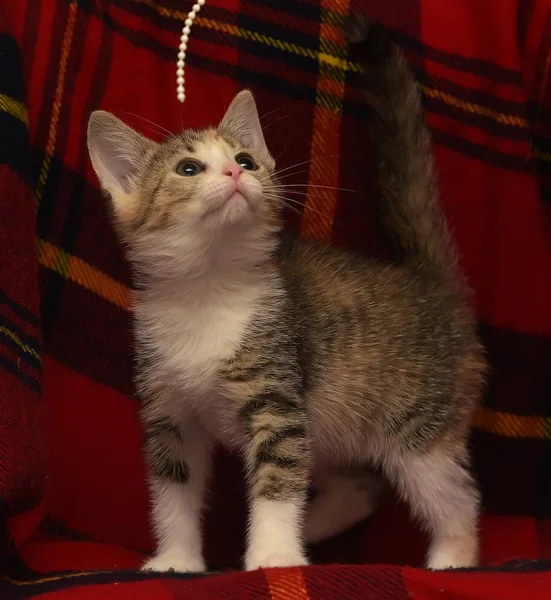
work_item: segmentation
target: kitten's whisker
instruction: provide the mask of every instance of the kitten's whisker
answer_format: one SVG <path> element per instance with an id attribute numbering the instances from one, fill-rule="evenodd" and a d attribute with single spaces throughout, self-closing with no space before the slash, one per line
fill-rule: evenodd
<path id="1" fill-rule="evenodd" d="M 283 188 L 302 187 L 309 187 L 315 189 L 327 189 L 337 191 L 348 192 L 352 193 L 361 194 L 361 191 L 347 188 L 342 188 L 315 184 L 311 184 L 305 183 L 307 184 L 282 184 L 279 186 Z"/>
<path id="2" fill-rule="evenodd" d="M 293 204 L 302 207 L 306 210 L 309 210 L 318 214 L 326 219 L 339 225 L 339 226 L 343 226 L 343 225 L 327 214 L 322 212 L 311 206 L 294 199 L 286 197 L 281 196 L 269 195 L 267 194 L 264 196 L 268 199 L 280 201 L 288 208 L 302 215 L 303 213 L 298 210 Z"/>
<path id="3" fill-rule="evenodd" d="M 278 107 L 273 110 L 268 112 L 261 116 L 259 116 L 259 120 L 261 121 L 267 117 L 281 110 L 283 110 L 282 107 Z"/>
<path id="4" fill-rule="evenodd" d="M 290 117 L 288 116 L 290 115 L 283 115 L 283 116 L 276 119 L 268 125 L 264 126 L 263 129 L 266 130 L 268 129 L 277 123 Z"/>
<path id="5" fill-rule="evenodd" d="M 277 157 L 274 158 L 274 161 L 277 162 L 282 155 L 288 150 L 288 147 L 287 147 L 279 153 Z"/>
<path id="6" fill-rule="evenodd" d="M 287 198 L 287 201 L 302 207 L 305 209 L 310 210 L 316 213 L 333 222 L 334 218 L 327 214 L 323 212 L 318 210 L 311 206 L 293 199 Z"/>
<path id="7" fill-rule="evenodd" d="M 302 212 L 292 205 L 285 202 L 285 199 L 281 198 L 271 198 L 271 200 L 275 200 L 280 201 L 283 207 L 292 211 L 302 217 Z"/>
<path id="8" fill-rule="evenodd" d="M 321 160 L 324 160 L 338 156 L 337 154 L 333 154 L 325 156 L 316 158 L 317 159 L 312 159 L 291 165 L 283 169 L 278 170 L 273 174 L 276 175 L 276 176 L 293 168 L 307 164 L 317 162 Z"/>
<path id="9" fill-rule="evenodd" d="M 302 169 L 304 170 L 294 171 L 296 172 L 287 173 L 281 176 L 278 176 L 278 179 L 284 180 L 285 178 L 290 177 L 301 174 L 307 173 L 310 171 L 307 169 Z M 266 180 L 268 181 L 270 180 L 267 176 Z"/>
<path id="10" fill-rule="evenodd" d="M 176 137 L 172 132 L 155 122 L 140 115 L 127 111 L 118 111 L 123 113 L 143 120 L 158 128 L 157 134 L 158 133 L 163 132 L 174 138 Z"/>
<path id="11" fill-rule="evenodd" d="M 309 192 L 294 190 L 285 190 L 285 196 L 283 197 L 287 197 L 287 194 L 292 194 L 302 196 L 306 196 L 314 198 L 327 198 L 327 195 L 313 194 Z M 270 190 L 266 188 L 264 188 L 265 193 L 270 191 Z"/>
<path id="12" fill-rule="evenodd" d="M 156 129 L 149 127 L 146 126 L 142 124 L 137 125 L 135 126 L 140 128 L 140 130 L 148 132 L 157 135 L 155 136 L 164 135 L 163 133 Z"/>

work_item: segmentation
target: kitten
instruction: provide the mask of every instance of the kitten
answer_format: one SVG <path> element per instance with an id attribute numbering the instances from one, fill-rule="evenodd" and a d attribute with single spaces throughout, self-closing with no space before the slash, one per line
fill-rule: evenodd
<path id="1" fill-rule="evenodd" d="M 145 138 L 105 111 L 92 114 L 87 134 L 91 159 L 102 187 L 110 198 L 113 217 L 136 277 L 135 326 L 138 389 L 143 399 L 142 415 L 157 551 L 143 568 L 158 571 L 203 571 L 201 515 L 214 444 L 220 443 L 243 454 L 248 483 L 250 512 L 245 568 L 250 569 L 307 564 L 305 542 L 316 542 L 346 529 L 368 516 L 376 507 L 378 484 L 369 473 L 369 465 L 379 466 L 432 536 L 427 562 L 429 568 L 466 567 L 478 564 L 478 494 L 468 468 L 467 440 L 472 412 L 480 397 L 486 367 L 463 280 L 458 271 L 455 249 L 440 209 L 428 136 L 417 90 L 405 60 L 377 28 L 357 22 L 355 32 L 370 60 L 367 70 L 373 141 L 380 184 L 378 203 L 381 218 L 403 252 L 403 260 L 388 265 L 315 243 L 281 237 L 283 199 L 273 160 L 266 146 L 252 94 L 243 90 L 235 98 L 218 127 L 201 131 L 186 131 L 159 144 Z M 308 507 L 307 496 L 311 481 L 319 492 Z"/>

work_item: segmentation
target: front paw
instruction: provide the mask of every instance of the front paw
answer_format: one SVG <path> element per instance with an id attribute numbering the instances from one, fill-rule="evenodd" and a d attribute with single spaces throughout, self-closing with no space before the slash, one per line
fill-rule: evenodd
<path id="1" fill-rule="evenodd" d="M 245 567 L 247 571 L 251 571 L 259 569 L 271 568 L 295 567 L 308 565 L 308 560 L 300 551 L 272 552 L 267 551 L 265 552 L 252 552 L 248 554 L 245 560 Z"/>
<path id="2" fill-rule="evenodd" d="M 163 572 L 196 573 L 206 571 L 206 565 L 202 559 L 190 559 L 178 554 L 167 553 L 157 556 L 155 556 L 148 560 L 141 568 L 142 571 Z"/>

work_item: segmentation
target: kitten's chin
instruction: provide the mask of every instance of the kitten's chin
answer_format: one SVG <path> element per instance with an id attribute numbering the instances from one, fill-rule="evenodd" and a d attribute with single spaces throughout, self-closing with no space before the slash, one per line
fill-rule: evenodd
<path id="1" fill-rule="evenodd" d="M 250 201 L 243 193 L 236 191 L 231 195 L 226 204 L 223 219 L 232 222 L 250 218 L 252 213 L 252 207 Z"/>
<path id="2" fill-rule="evenodd" d="M 234 191 L 229 197 L 217 206 L 212 208 L 204 215 L 203 219 L 208 222 L 209 221 L 217 222 L 222 225 L 226 223 L 235 223 L 246 220 L 251 219 L 253 210 L 251 201 L 247 196 L 239 191 Z"/>

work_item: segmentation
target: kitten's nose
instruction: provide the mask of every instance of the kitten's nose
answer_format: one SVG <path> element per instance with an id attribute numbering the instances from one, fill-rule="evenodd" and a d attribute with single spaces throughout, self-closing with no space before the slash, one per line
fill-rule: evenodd
<path id="1" fill-rule="evenodd" d="M 223 169 L 223 173 L 224 175 L 232 177 L 237 182 L 240 176 L 244 171 L 244 169 L 240 166 L 236 164 L 232 165 L 229 165 L 224 168 Z"/>

